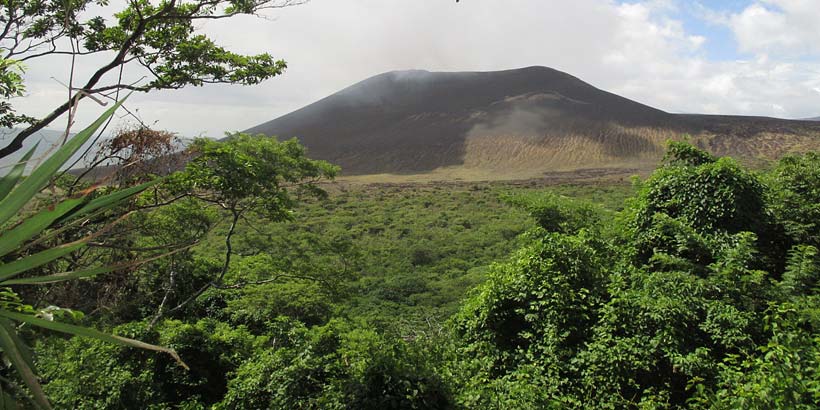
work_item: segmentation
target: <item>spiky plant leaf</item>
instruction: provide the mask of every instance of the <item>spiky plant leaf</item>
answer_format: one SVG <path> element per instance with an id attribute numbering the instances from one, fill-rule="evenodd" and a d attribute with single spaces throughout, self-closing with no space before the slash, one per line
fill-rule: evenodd
<path id="1" fill-rule="evenodd" d="M 115 265 L 100 266 L 100 267 L 85 269 L 77 271 L 65 272 L 49 275 L 18 279 L 0 280 L 0 285 L 6 286 L 9 285 L 35 285 L 55 283 L 61 282 L 69 280 L 93 277 L 102 274 L 125 269 L 137 266 L 180 252 L 193 246 L 193 244 L 187 246 L 181 247 L 162 254 L 156 255 L 152 257 L 132 262 Z M 4 267 L 0 265 L 0 270 Z"/>
<path id="2" fill-rule="evenodd" d="M 173 357 L 179 365 L 188 370 L 188 367 L 180 358 L 174 349 L 158 346 L 132 339 L 105 333 L 89 328 L 78 326 L 42 319 L 32 315 L 22 314 L 5 310 L 0 310 L 0 316 L 20 322 L 43 328 L 73 335 L 87 337 L 99 340 L 124 346 L 133 347 L 165 353 Z"/>
<path id="3" fill-rule="evenodd" d="M 76 279 L 92 277 L 124 268 L 124 267 L 116 264 L 116 266 L 104 266 L 95 268 L 69 272 L 65 272 L 51 275 L 38 276 L 27 278 L 6 280 L 2 281 L 2 285 L 34 285 L 56 283 Z"/>
<path id="4" fill-rule="evenodd" d="M 79 150 L 82 146 L 108 118 L 112 116 L 125 100 L 125 98 L 115 104 L 109 109 L 89 127 L 81 131 L 69 140 L 37 168 L 26 178 L 8 195 L 0 201 L 0 225 L 6 223 L 22 209 L 40 190 L 46 186 L 54 175 L 75 152 Z"/>
<path id="5" fill-rule="evenodd" d="M 36 268 L 80 249 L 86 245 L 86 241 L 83 240 L 57 246 L 26 257 L 6 264 L 0 265 L 0 282 L 3 282 L 14 277 L 20 273 Z"/>
<path id="6" fill-rule="evenodd" d="M 16 185 L 22 177 L 28 162 L 31 158 L 39 145 L 39 140 L 21 159 L 0 181 L 0 200 L 4 199 L 8 194 Z"/>
<path id="7" fill-rule="evenodd" d="M 17 226 L 3 233 L 0 237 L 0 256 L 6 255 L 21 246 L 23 243 L 37 235 L 47 228 L 56 220 L 67 214 L 72 210 L 79 206 L 84 201 L 81 199 L 71 199 L 62 202 L 50 209 L 44 210 L 25 220 Z"/>
<path id="8" fill-rule="evenodd" d="M 34 401 L 39 408 L 44 409 L 51 409 L 50 404 L 41 386 L 33 369 L 30 358 L 26 353 L 25 346 L 21 345 L 14 328 L 6 318 L 0 321 L 0 344 L 6 357 L 12 364 L 18 372 L 20 376 L 33 395 Z"/>
<path id="9" fill-rule="evenodd" d="M 161 179 L 157 179 L 136 186 L 116 191 L 92 200 L 87 204 L 70 215 L 70 218 L 77 218 L 98 210 L 111 208 L 119 204 L 124 200 L 137 194 L 156 184 L 161 181 Z"/>

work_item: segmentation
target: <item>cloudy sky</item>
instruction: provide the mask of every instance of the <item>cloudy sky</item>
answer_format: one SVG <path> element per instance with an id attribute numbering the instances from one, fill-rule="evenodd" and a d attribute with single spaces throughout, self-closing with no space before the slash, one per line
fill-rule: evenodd
<path id="1" fill-rule="evenodd" d="M 453 0 L 312 0 L 308 4 L 269 13 L 266 19 L 247 17 L 207 23 L 200 27 L 221 44 L 245 53 L 268 52 L 289 62 L 287 73 L 254 87 L 214 86 L 156 93 L 135 97 L 128 104 L 139 112 L 144 121 L 185 136 L 221 136 L 224 131 L 245 129 L 296 109 L 366 78 L 389 70 L 420 69 L 443 71 L 484 71 L 543 65 L 566 71 L 598 87 L 670 112 L 694 112 L 802 118 L 820 116 L 820 0 L 644 0 L 462 0 L 458 4 Z M 62 98 L 66 91 L 52 77 L 65 80 L 67 73 L 65 62 L 43 60 L 31 64 L 27 76 L 29 95 L 15 102 L 30 113 L 42 114 Z M 88 101 L 81 109 L 80 121 L 88 121 L 99 111 Z M 80 71 L 93 69 L 94 62 L 90 60 Z"/>

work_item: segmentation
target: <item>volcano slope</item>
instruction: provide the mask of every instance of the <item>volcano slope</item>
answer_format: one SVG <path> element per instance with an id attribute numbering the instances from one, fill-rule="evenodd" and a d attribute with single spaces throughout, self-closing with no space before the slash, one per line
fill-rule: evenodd
<path id="1" fill-rule="evenodd" d="M 671 114 L 596 88 L 568 74 L 545 67 L 530 67 L 521 69 L 492 72 L 456 72 L 399 71 L 377 75 L 294 112 L 250 129 L 245 132 L 288 138 L 296 137 L 308 148 L 310 156 L 340 165 L 344 176 L 381 175 L 385 180 L 413 176 L 429 179 L 493 180 L 537 178 L 549 173 L 596 169 L 642 170 L 652 168 L 661 157 L 667 140 L 689 135 L 692 142 L 716 155 L 730 155 L 748 163 L 763 163 L 791 152 L 820 149 L 820 123 L 751 117 Z"/>

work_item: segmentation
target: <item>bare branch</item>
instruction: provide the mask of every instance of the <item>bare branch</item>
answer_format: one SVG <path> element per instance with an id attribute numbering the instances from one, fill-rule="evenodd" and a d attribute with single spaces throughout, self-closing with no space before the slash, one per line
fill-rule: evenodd
<path id="1" fill-rule="evenodd" d="M 212 287 L 220 285 L 229 269 L 232 253 L 233 255 L 232 242 L 232 238 L 235 232 L 235 229 L 241 216 L 240 212 L 234 209 L 232 212 L 232 219 L 231 224 L 225 238 L 225 242 L 226 248 L 223 265 L 220 273 L 214 281 L 209 282 L 203 286 L 196 292 L 175 307 L 167 311 L 168 315 L 180 310 L 201 296 L 206 291 Z"/>

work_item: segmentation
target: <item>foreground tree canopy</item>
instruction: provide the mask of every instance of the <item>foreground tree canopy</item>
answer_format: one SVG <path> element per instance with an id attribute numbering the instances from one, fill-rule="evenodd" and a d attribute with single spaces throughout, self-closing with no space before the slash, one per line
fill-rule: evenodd
<path id="1" fill-rule="evenodd" d="M 46 295 L 61 305 L 74 303 L 96 315 L 80 320 L 122 336 L 175 349 L 191 370 L 180 368 L 170 357 L 81 338 L 25 333 L 35 344 L 44 392 L 61 408 L 89 409 L 198 408 L 221 409 L 395 409 L 690 408 L 701 409 L 780 408 L 812 409 L 820 399 L 820 256 L 816 220 L 820 158 L 815 154 L 786 157 L 765 173 L 749 171 L 730 158 L 715 158 L 687 144 L 672 143 L 665 161 L 617 212 L 550 193 L 512 191 L 500 199 L 531 214 L 531 229 L 515 240 L 522 246 L 505 261 L 481 270 L 480 282 L 447 322 L 436 326 L 428 314 L 414 333 L 393 331 L 403 317 L 378 311 L 372 300 L 359 298 L 372 285 L 392 304 L 425 315 L 420 299 L 401 299 L 401 292 L 436 287 L 425 294 L 440 298 L 441 284 L 417 275 L 419 267 L 436 262 L 438 249 L 418 245 L 402 254 L 382 253 L 368 269 L 357 261 L 382 248 L 362 248 L 343 238 L 376 229 L 356 226 L 355 220 L 341 219 L 338 225 L 285 225 L 275 232 L 266 228 L 290 218 L 297 183 L 283 196 L 278 190 L 295 182 L 333 175 L 333 167 L 306 159 L 298 144 L 238 135 L 228 142 L 203 142 L 196 146 L 201 156 L 180 173 L 142 195 L 135 204 L 144 210 L 129 223 L 127 249 L 97 248 L 82 257 L 98 262 L 162 246 L 183 250 L 118 275 L 93 278 L 79 288 L 54 286 Z M 408 273 L 381 282 L 377 268 L 406 256 Z M 344 214 L 346 197 L 320 198 L 310 206 L 325 214 L 336 201 Z M 468 229 L 477 222 L 459 221 L 447 229 Z M 42 299 L 43 293 L 23 294 L 25 300 Z M 481 244 L 468 247 L 473 254 L 486 249 Z M 457 284 L 467 279 L 450 269 Z M 435 207 L 432 196 L 419 209 Z M 477 187 L 468 198 L 484 198 Z M 17 376 L 6 372 L 2 376 L 13 383 Z M 466 210 L 464 202 L 446 205 Z M 369 206 L 385 207 L 383 198 Z M 432 224 L 412 228 L 431 231 Z"/>
<path id="2" fill-rule="evenodd" d="M 817 178 L 817 155 L 786 158 L 764 178 L 745 170 L 730 158 L 717 159 L 684 143 L 672 143 L 665 164 L 640 186 L 638 195 L 620 215 L 615 230 L 593 223 L 574 232 L 538 230 L 532 243 L 508 264 L 498 266 L 477 294 L 469 300 L 455 321 L 462 357 L 464 402 L 468 407 L 513 408 L 813 408 L 820 397 L 818 297 L 820 269 L 816 240 L 820 231 L 805 223 L 820 199 L 815 188 L 793 183 L 796 178 Z M 562 211 L 571 215 L 584 209 Z M 556 220 L 569 219 L 557 213 Z"/>
<path id="3" fill-rule="evenodd" d="M 167 0 L 156 2 L 145 0 L 128 1 L 112 16 L 94 14 L 110 2 L 98 0 L 65 1 L 59 0 L 13 0 L 0 3 L 0 92 L 5 100 L 0 105 L 0 123 L 3 127 L 26 126 L 5 146 L 0 148 L 0 159 L 18 150 L 26 138 L 50 124 L 62 115 L 71 113 L 80 100 L 90 97 L 100 101 L 117 98 L 120 90 L 146 91 L 223 83 L 251 85 L 282 73 L 287 63 L 266 53 L 255 55 L 242 55 L 221 47 L 196 29 L 200 21 L 229 18 L 240 15 L 256 15 L 267 9 L 280 8 L 302 3 L 298 0 Z M 66 74 L 71 76 L 69 98 L 42 118 L 35 118 L 15 111 L 11 98 L 21 96 L 25 88 L 22 74 L 27 63 L 55 56 L 67 56 Z M 104 60 L 88 78 L 74 78 L 74 59 L 96 54 Z"/>
<path id="4" fill-rule="evenodd" d="M 178 253 L 187 251 L 202 238 L 217 218 L 209 209 L 212 204 L 233 216 L 227 236 L 223 267 L 214 278 L 199 278 L 201 289 L 186 296 L 175 284 L 178 266 L 173 266 L 169 284 L 149 329 L 163 316 L 165 303 L 181 301 L 170 313 L 183 309 L 211 287 L 221 285 L 232 257 L 231 238 L 241 216 L 253 213 L 272 221 L 286 220 L 297 199 L 292 196 L 320 196 L 325 193 L 315 185 L 319 180 L 335 176 L 336 168 L 327 163 L 306 158 L 304 149 L 294 140 L 283 142 L 264 136 L 234 135 L 227 142 L 199 141 L 183 155 L 190 158 L 185 169 L 164 178 L 142 175 L 130 178 L 120 172 L 120 186 L 111 181 L 104 187 L 97 183 L 77 191 L 81 178 L 57 178 L 58 171 L 120 106 L 120 101 L 89 127 L 77 134 L 28 175 L 24 175 L 24 169 L 35 150 L 35 145 L 0 181 L 0 342 L 0 350 L 6 363 L 0 370 L 0 402 L 3 408 L 28 408 L 27 398 L 36 409 L 51 409 L 51 404 L 43 390 L 29 345 L 42 337 L 31 326 L 116 344 L 167 353 L 185 371 L 190 369 L 172 349 L 102 332 L 72 323 L 82 319 L 82 313 L 60 308 L 45 301 L 49 296 L 49 286 L 117 272 L 123 274 L 156 260 L 185 261 Z M 143 153 L 126 147 L 129 143 L 142 148 L 143 140 L 130 135 L 111 148 L 119 152 L 124 150 L 141 157 Z M 182 272 L 178 281 L 191 283 L 191 272 Z M 127 292 L 115 291 L 118 296 L 134 296 Z M 73 286 L 68 285 L 59 288 L 58 293 Z M 150 239 L 160 240 L 147 246 Z"/>

